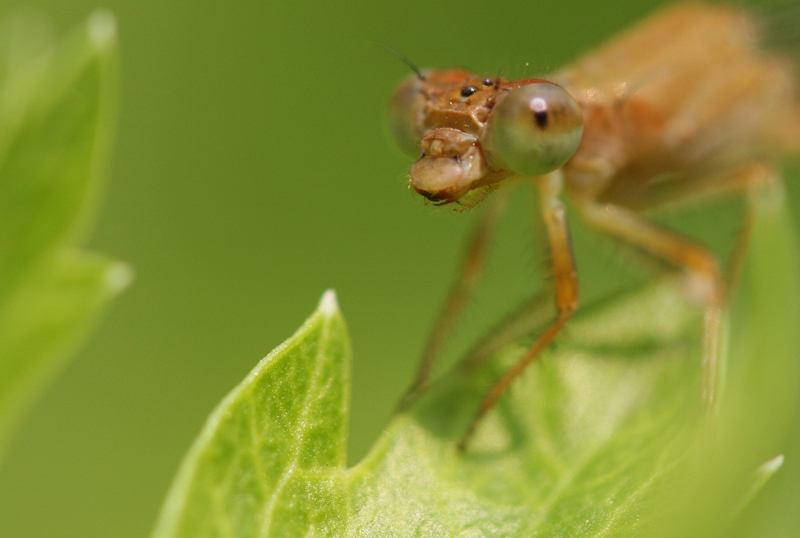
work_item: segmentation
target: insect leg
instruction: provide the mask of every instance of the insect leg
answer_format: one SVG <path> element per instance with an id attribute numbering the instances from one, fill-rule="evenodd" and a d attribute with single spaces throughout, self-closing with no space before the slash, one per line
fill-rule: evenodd
<path id="1" fill-rule="evenodd" d="M 506 391 L 514 380 L 549 346 L 562 330 L 576 309 L 578 302 L 578 280 L 564 207 L 559 197 L 563 184 L 563 176 L 560 169 L 547 175 L 538 177 L 533 180 L 538 188 L 540 197 L 539 201 L 546 229 L 552 260 L 555 284 L 555 300 L 557 312 L 556 316 L 538 337 L 519 361 L 507 371 L 488 393 L 481 403 L 476 415 L 458 446 L 459 450 L 464 450 L 481 420 Z"/>
<path id="2" fill-rule="evenodd" d="M 775 192 L 781 185 L 779 173 L 771 166 L 759 163 L 748 168 L 739 175 L 731 180 L 731 190 L 745 197 L 745 212 L 740 231 L 729 261 L 725 285 L 726 295 L 725 300 L 730 303 L 737 289 L 748 250 L 754 226 L 763 205 L 762 201 L 765 196 Z"/>
<path id="3" fill-rule="evenodd" d="M 435 361 L 473 289 L 481 273 L 494 229 L 499 218 L 505 208 L 505 195 L 501 194 L 492 199 L 491 205 L 473 230 L 467 242 L 457 277 L 438 316 L 425 347 L 414 381 L 398 404 L 397 411 L 405 410 L 423 393 L 428 384 Z"/>
<path id="4" fill-rule="evenodd" d="M 468 374 L 477 371 L 501 349 L 507 344 L 518 341 L 524 337 L 529 337 L 539 332 L 545 327 L 552 317 L 552 304 L 548 293 L 541 291 L 527 298 L 497 323 L 490 327 L 471 349 L 466 352 L 458 366 L 464 372 Z"/>
<path id="5" fill-rule="evenodd" d="M 772 163 L 756 161 L 737 168 L 710 175 L 705 171 L 689 174 L 684 178 L 676 182 L 655 183 L 633 200 L 627 199 L 623 202 L 612 196 L 603 199 L 617 205 L 622 205 L 635 212 L 647 211 L 652 212 L 671 207 L 676 208 L 691 204 L 696 204 L 725 197 L 742 197 L 745 202 L 745 212 L 740 232 L 730 257 L 725 277 L 725 301 L 730 302 L 738 284 L 742 267 L 747 253 L 751 232 L 759 213 L 763 197 L 780 185 L 780 176 Z M 579 198 L 574 192 L 572 198 Z"/>
<path id="6" fill-rule="evenodd" d="M 686 271 L 691 279 L 692 292 L 705 304 L 703 348 L 703 401 L 709 411 L 713 409 L 717 379 L 721 309 L 724 295 L 723 289 L 724 285 L 718 263 L 714 254 L 690 240 L 675 233 L 664 229 L 626 208 L 608 203 L 602 203 L 590 198 L 573 196 L 575 204 L 586 221 L 597 229 L 614 236 L 639 249 Z"/>

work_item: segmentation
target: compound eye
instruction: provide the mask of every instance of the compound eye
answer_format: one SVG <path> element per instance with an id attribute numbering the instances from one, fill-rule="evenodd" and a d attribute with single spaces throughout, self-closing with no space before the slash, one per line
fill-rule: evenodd
<path id="1" fill-rule="evenodd" d="M 494 107 L 489 118 L 484 145 L 495 168 L 503 168 L 524 176 L 539 176 L 550 172 L 562 166 L 573 156 L 579 145 L 583 131 L 583 114 L 578 104 L 566 90 L 552 83 L 533 83 L 513 90 Z"/>
<path id="2" fill-rule="evenodd" d="M 415 74 L 406 78 L 395 90 L 388 107 L 388 127 L 394 141 L 401 151 L 416 159 L 420 156 L 420 144 L 423 132 L 424 97 L 421 91 L 424 81 Z"/>

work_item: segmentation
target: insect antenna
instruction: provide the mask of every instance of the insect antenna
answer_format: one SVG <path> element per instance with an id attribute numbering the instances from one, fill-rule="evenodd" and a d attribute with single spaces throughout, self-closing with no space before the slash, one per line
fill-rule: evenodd
<path id="1" fill-rule="evenodd" d="M 503 72 L 503 68 L 501 67 L 502 68 L 498 69 L 497 73 L 494 79 L 494 88 L 496 92 L 500 87 L 500 86 L 502 79 Z"/>
<path id="2" fill-rule="evenodd" d="M 425 76 L 417 66 L 404 55 L 398 51 L 380 42 L 375 41 L 374 44 L 379 46 L 383 48 L 390 53 L 395 56 L 408 66 L 417 76 L 419 80 L 425 80 Z"/>

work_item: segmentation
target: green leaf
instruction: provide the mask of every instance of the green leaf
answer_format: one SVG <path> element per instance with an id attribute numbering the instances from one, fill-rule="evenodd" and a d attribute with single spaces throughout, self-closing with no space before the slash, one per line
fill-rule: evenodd
<path id="1" fill-rule="evenodd" d="M 348 404 L 350 352 L 349 339 L 333 293 L 329 291 L 323 297 L 317 310 L 294 335 L 261 361 L 247 377 L 215 409 L 185 459 L 168 495 L 154 537 L 169 537 L 330 536 L 341 535 L 346 527 L 348 500 L 344 471 Z"/>
<path id="2" fill-rule="evenodd" d="M 353 469 L 344 469 L 343 446 L 349 353 L 343 322 L 334 308 L 321 308 L 294 337 L 266 358 L 213 414 L 186 459 L 166 501 L 154 537 L 357 536 L 538 536 L 542 537 L 723 536 L 735 516 L 778 469 L 798 391 L 798 339 L 795 326 L 800 312 L 800 270 L 793 232 L 778 189 L 765 195 L 741 292 L 726 323 L 723 392 L 711 424 L 701 403 L 702 307 L 692 301 L 684 278 L 667 278 L 580 311 L 563 336 L 522 377 L 487 416 L 465 454 L 456 448 L 488 387 L 526 348 L 531 336 L 506 342 L 480 367 L 469 361 L 434 385 L 412 411 L 395 417 L 370 454 Z M 527 318 L 540 325 L 544 319 L 535 307 Z"/>
<path id="3" fill-rule="evenodd" d="M 75 248 L 95 208 L 109 153 L 117 93 L 116 79 L 117 61 L 115 20 L 108 14 L 100 11 L 92 16 L 87 25 L 55 44 L 47 39 L 48 33 L 41 23 L 19 17 L 7 21 L 0 30 L 0 227 L 0 451 L 23 410 L 73 350 L 102 305 L 131 281 L 128 267 L 99 256 L 82 253 Z"/>
<path id="4" fill-rule="evenodd" d="M 526 350 L 522 342 L 507 347 L 482 375 L 456 375 L 435 387 L 413 415 L 399 418 L 372 454 L 353 471 L 354 512 L 358 515 L 350 534 L 357 536 L 415 535 L 424 536 L 566 536 L 637 535 L 648 515 L 642 501 L 655 502 L 676 478 L 664 471 L 684 458 L 699 421 L 700 310 L 682 298 L 681 282 L 672 280 L 618 298 L 579 315 L 557 347 L 550 350 L 530 369 L 481 425 L 466 454 L 457 453 L 455 447 L 477 409 L 481 397 L 500 373 Z"/>

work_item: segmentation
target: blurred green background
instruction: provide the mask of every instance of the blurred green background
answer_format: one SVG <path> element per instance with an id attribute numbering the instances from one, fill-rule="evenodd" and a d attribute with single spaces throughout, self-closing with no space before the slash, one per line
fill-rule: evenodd
<path id="1" fill-rule="evenodd" d="M 131 263 L 137 272 L 136 284 L 114 304 L 90 341 L 27 416 L 0 470 L 0 537 L 140 537 L 148 534 L 177 465 L 211 409 L 263 356 L 298 328 L 326 288 L 335 288 L 351 331 L 354 353 L 350 460 L 357 461 L 374 441 L 413 372 L 430 324 L 448 287 L 470 216 L 427 207 L 406 190 L 409 161 L 396 152 L 384 132 L 384 107 L 396 83 L 407 75 L 407 67 L 372 42 L 378 41 L 399 50 L 421 66 L 465 66 L 487 75 L 523 76 L 552 70 L 653 10 L 654 2 L 636 0 L 614 2 L 471 0 L 446 5 L 427 2 L 211 1 L 116 0 L 105 3 L 119 18 L 123 73 L 120 121 L 108 192 L 90 247 Z M 480 328 L 538 285 L 542 257 L 530 234 L 529 200 L 524 188 L 503 227 L 485 282 L 453 340 L 452 356 Z M 595 247 L 579 233 L 576 241 L 585 298 L 603 294 L 605 276 L 620 269 L 614 252 Z M 92 0 L 41 0 L 24 5 L 49 17 L 61 33 L 82 22 L 98 4 Z M 693 229 L 710 221 L 701 211 L 683 225 Z M 724 243 L 732 237 L 730 225 L 709 233 Z M 9 14 L 19 3 L 3 1 L 0 16 Z"/>

